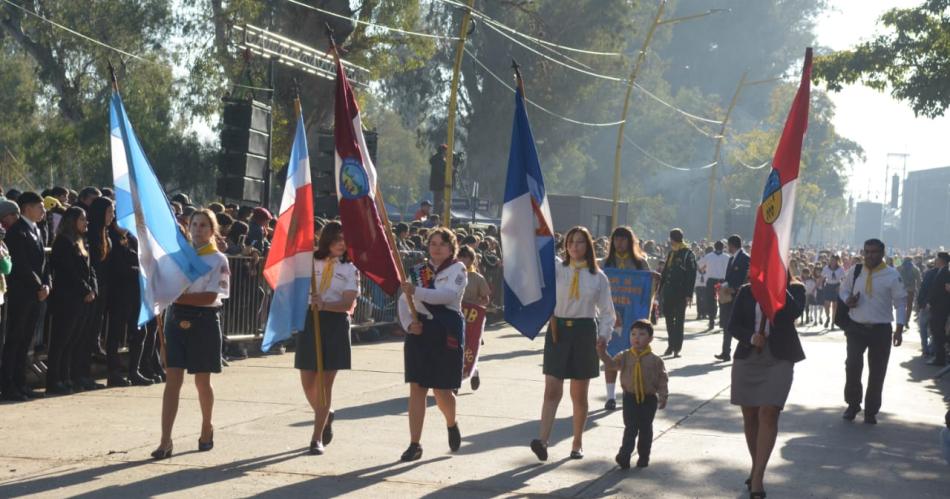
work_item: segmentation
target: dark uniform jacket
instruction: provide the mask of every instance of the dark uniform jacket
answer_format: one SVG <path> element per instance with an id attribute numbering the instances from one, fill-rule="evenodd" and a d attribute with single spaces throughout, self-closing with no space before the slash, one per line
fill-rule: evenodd
<path id="1" fill-rule="evenodd" d="M 37 300 L 36 295 L 43 285 L 51 286 L 51 275 L 42 240 L 42 234 L 34 231 L 24 219 L 20 217 L 10 228 L 7 232 L 5 240 L 9 250 L 13 264 L 11 272 L 7 279 L 8 285 L 8 291 L 7 296 L 14 299 Z"/>
<path id="2" fill-rule="evenodd" d="M 775 358 L 795 362 L 803 360 L 805 355 L 794 323 L 804 311 L 806 300 L 804 284 L 796 282 L 789 285 L 786 291 L 786 306 L 777 313 L 766 340 L 771 353 Z M 734 303 L 733 313 L 729 325 L 729 333 L 739 341 L 734 357 L 738 359 L 748 358 L 754 348 L 751 343 L 751 338 L 758 328 L 756 321 L 756 302 L 753 296 L 749 285 L 743 285 Z"/>
<path id="3" fill-rule="evenodd" d="M 935 314 L 944 314 L 950 312 L 950 293 L 947 292 L 946 285 L 950 283 L 950 269 L 944 267 L 937 272 L 929 288 L 928 303 Z"/>
<path id="4" fill-rule="evenodd" d="M 750 263 L 750 256 L 741 248 L 734 256 L 730 258 L 729 264 L 727 268 L 725 279 L 731 289 L 738 290 L 741 286 L 747 282 Z"/>
<path id="5" fill-rule="evenodd" d="M 671 299 L 680 299 L 685 300 L 692 294 L 696 278 L 697 268 L 695 257 L 691 250 L 687 247 L 674 252 L 671 257 L 666 260 L 670 263 L 664 266 L 661 277 L 661 284 L 664 300 Z"/>
<path id="6" fill-rule="evenodd" d="M 50 298 L 51 304 L 54 308 L 59 307 L 65 312 L 79 303 L 90 293 L 98 294 L 97 280 L 88 255 L 82 255 L 76 245 L 64 237 L 57 237 L 54 241 L 50 258 L 50 263 L 56 279 L 56 286 L 52 291 Z"/>

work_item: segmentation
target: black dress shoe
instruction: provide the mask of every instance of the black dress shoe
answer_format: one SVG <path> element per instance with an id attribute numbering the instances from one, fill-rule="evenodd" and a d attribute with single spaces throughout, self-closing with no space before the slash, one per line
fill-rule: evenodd
<path id="1" fill-rule="evenodd" d="M 56 382 L 46 388 L 46 393 L 52 395 L 69 395 L 73 393 L 72 389 L 71 389 L 61 382 Z"/>
<path id="2" fill-rule="evenodd" d="M 470 380 L 471 389 L 476 392 L 480 386 L 480 378 L 478 372 L 476 371 L 472 376 Z"/>
<path id="3" fill-rule="evenodd" d="M 673 351 L 673 358 L 678 358 L 680 357 L 680 353 L 679 351 L 675 351 L 674 353 Z"/>
<path id="4" fill-rule="evenodd" d="M 605 404 L 605 409 L 608 411 L 612 411 L 616 410 L 616 400 L 614 399 L 608 399 Z"/>
<path id="5" fill-rule="evenodd" d="M 930 366 L 943 367 L 947 366 L 946 361 L 939 361 L 936 359 L 932 359 L 925 363 Z"/>
<path id="6" fill-rule="evenodd" d="M 722 354 L 714 355 L 714 358 L 722 362 L 728 362 L 731 360 L 731 356 L 729 354 L 723 353 Z"/>
<path id="7" fill-rule="evenodd" d="M 674 351 L 670 348 L 667 348 L 663 354 L 663 356 L 670 356 L 673 352 Z"/>
<path id="8" fill-rule="evenodd" d="M 332 424 L 334 420 L 334 412 L 329 412 L 326 424 L 322 432 L 321 437 L 321 441 L 323 445 L 329 445 L 333 438 Z"/>
<path id="9" fill-rule="evenodd" d="M 583 459 L 584 455 L 582 448 L 577 450 L 572 450 L 570 454 L 570 459 L 578 460 Z"/>
<path id="10" fill-rule="evenodd" d="M 422 455 L 422 448 L 420 444 L 416 443 L 411 443 L 405 452 L 401 455 L 400 460 L 404 462 L 408 462 L 415 461 L 421 459 Z"/>
<path id="11" fill-rule="evenodd" d="M 461 436 L 459 428 L 457 423 L 453 426 L 448 428 L 448 440 L 449 446 L 451 451 L 455 452 L 460 448 L 461 442 Z"/>
<path id="12" fill-rule="evenodd" d="M 533 439 L 530 444 L 530 447 L 540 461 L 546 461 L 548 458 L 547 446 L 538 439 Z"/>
<path id="13" fill-rule="evenodd" d="M 29 388 L 22 387 L 19 389 L 20 393 L 29 399 L 36 399 L 45 397 L 45 393 L 36 391 Z"/>
<path id="14" fill-rule="evenodd" d="M 849 421 L 853 421 L 858 413 L 861 411 L 861 407 L 858 405 L 851 405 L 843 412 L 842 418 Z"/>
<path id="15" fill-rule="evenodd" d="M 136 386 L 150 386 L 154 384 L 153 380 L 145 377 L 137 373 L 133 373 L 129 379 L 131 385 Z"/>
<path id="16" fill-rule="evenodd" d="M 639 457 L 636 464 L 636 467 L 641 468 L 645 468 L 649 466 L 649 457 Z"/>
<path id="17" fill-rule="evenodd" d="M 79 380 L 73 380 L 63 383 L 68 387 L 75 393 L 79 393 L 85 390 L 83 383 Z"/>
<path id="18" fill-rule="evenodd" d="M 110 376 L 107 381 L 107 386 L 111 388 L 112 387 L 126 387 L 131 386 L 132 383 L 127 379 L 121 376 Z"/>
<path id="19" fill-rule="evenodd" d="M 17 390 L 10 389 L 3 392 L 0 396 L 0 400 L 14 402 L 21 402 L 29 400 L 28 398 Z"/>
<path id="20" fill-rule="evenodd" d="M 759 492 L 750 492 L 750 499 L 765 499 L 766 497 L 766 493 L 765 491 L 761 491 Z"/>
<path id="21" fill-rule="evenodd" d="M 876 415 L 872 414 L 865 414 L 864 418 L 864 422 L 865 424 L 869 424 L 876 425 L 877 423 Z"/>
<path id="22" fill-rule="evenodd" d="M 623 454 L 619 453 L 615 456 L 615 461 L 621 469 L 630 469 L 630 459 L 631 459 L 629 455 L 624 456 Z"/>

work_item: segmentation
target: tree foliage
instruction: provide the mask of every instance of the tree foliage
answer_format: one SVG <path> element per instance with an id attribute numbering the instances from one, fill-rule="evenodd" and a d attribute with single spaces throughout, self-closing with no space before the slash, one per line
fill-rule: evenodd
<path id="1" fill-rule="evenodd" d="M 878 21 L 887 31 L 853 48 L 816 58 L 815 81 L 825 82 L 830 91 L 840 91 L 844 85 L 859 82 L 880 91 L 891 89 L 891 93 L 896 99 L 909 102 L 916 115 L 930 117 L 942 116 L 950 104 L 950 0 L 927 0 L 917 7 L 889 10 Z"/>

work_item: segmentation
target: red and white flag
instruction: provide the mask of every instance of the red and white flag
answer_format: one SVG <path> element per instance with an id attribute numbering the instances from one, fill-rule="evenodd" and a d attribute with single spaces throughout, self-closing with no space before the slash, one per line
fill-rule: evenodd
<path id="1" fill-rule="evenodd" d="M 341 62 L 336 60 L 337 67 L 334 134 L 335 138 L 336 184 L 339 203 L 339 213 L 350 258 L 361 272 L 381 287 L 387 294 L 394 295 L 400 284 L 398 270 L 376 205 L 377 185 L 377 173 L 367 149 L 362 129 L 358 107 Z"/>
<path id="2" fill-rule="evenodd" d="M 803 138 L 807 128 L 810 93 L 810 83 L 812 64 L 812 48 L 807 48 L 800 85 L 788 115 L 785 126 L 773 159 L 773 168 L 766 182 L 762 201 L 757 212 L 749 272 L 751 291 L 756 301 L 770 320 L 774 320 L 775 314 L 785 306 L 789 252 Z"/>

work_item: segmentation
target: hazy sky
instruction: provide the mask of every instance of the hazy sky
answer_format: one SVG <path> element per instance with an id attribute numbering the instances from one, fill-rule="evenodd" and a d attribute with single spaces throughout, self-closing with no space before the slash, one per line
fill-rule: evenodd
<path id="1" fill-rule="evenodd" d="M 870 185 L 870 200 L 881 201 L 885 186 L 885 170 L 889 162 L 898 174 L 903 161 L 899 158 L 888 158 L 888 153 L 908 153 L 907 170 L 912 171 L 950 165 L 950 148 L 946 145 L 950 130 L 950 117 L 942 117 L 934 120 L 916 117 L 908 103 L 895 100 L 889 95 L 858 85 L 853 85 L 830 97 L 837 106 L 834 123 L 840 134 L 859 143 L 865 149 L 866 163 L 854 165 L 849 186 L 856 200 L 867 200 Z M 818 44 L 838 50 L 847 48 L 881 30 L 875 20 L 889 8 L 917 6 L 922 0 L 828 0 L 832 10 L 817 25 Z"/>

